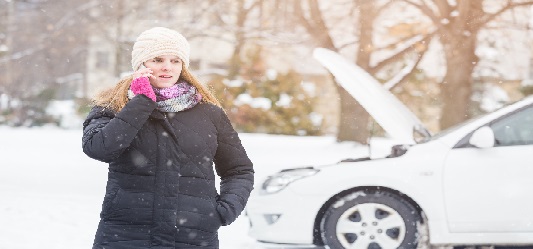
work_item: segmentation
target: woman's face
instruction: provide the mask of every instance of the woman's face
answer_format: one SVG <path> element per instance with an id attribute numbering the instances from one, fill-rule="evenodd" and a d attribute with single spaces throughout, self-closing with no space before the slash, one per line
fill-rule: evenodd
<path id="1" fill-rule="evenodd" d="M 164 88 L 169 87 L 175 84 L 178 80 L 182 70 L 182 61 L 177 56 L 169 55 L 162 55 L 164 56 L 159 56 L 145 62 L 144 61 L 144 65 L 148 68 L 152 70 L 152 75 L 155 77 L 149 77 L 151 85 L 157 88 Z"/>

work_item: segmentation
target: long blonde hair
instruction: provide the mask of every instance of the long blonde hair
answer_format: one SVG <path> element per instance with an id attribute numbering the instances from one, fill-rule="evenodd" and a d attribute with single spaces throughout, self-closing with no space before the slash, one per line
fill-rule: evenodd
<path id="1" fill-rule="evenodd" d="M 92 101 L 94 106 L 100 106 L 105 108 L 109 108 L 116 112 L 120 111 L 126 104 L 129 100 L 127 94 L 134 76 L 132 74 L 121 79 L 115 86 L 102 91 L 96 94 Z M 183 80 L 187 82 L 196 87 L 199 92 L 202 96 L 202 101 L 200 102 L 209 103 L 221 107 L 221 105 L 209 88 L 203 85 L 184 65 L 182 71 L 180 75 L 179 80 Z"/>

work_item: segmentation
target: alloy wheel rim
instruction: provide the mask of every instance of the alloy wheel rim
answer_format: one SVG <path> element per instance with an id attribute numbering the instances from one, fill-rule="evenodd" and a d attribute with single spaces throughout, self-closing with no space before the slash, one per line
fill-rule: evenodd
<path id="1" fill-rule="evenodd" d="M 344 248 L 355 249 L 379 249 L 392 249 L 397 248 L 401 244 L 405 237 L 406 229 L 405 222 L 399 213 L 395 210 L 385 205 L 377 203 L 366 203 L 359 204 L 345 211 L 340 217 L 337 223 L 336 230 L 336 236 Z"/>

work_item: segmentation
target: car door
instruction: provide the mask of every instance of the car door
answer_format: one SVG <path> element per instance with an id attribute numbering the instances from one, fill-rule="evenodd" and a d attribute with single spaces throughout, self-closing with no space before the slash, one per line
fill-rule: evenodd
<path id="1" fill-rule="evenodd" d="M 488 148 L 480 148 L 474 147 L 468 143 L 469 136 L 461 141 L 466 141 L 450 151 L 443 165 L 443 186 L 447 219 L 450 232 L 533 232 L 533 128 L 533 107 L 529 106 L 514 112 L 487 124 L 493 130 L 495 137 L 495 146 Z"/>

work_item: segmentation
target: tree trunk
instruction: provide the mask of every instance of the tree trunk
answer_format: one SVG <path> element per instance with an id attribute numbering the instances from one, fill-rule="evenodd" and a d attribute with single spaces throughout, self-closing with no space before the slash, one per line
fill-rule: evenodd
<path id="1" fill-rule="evenodd" d="M 339 122 L 337 137 L 337 141 L 355 141 L 363 144 L 367 144 L 368 140 L 371 135 L 368 129 L 368 124 L 370 117 L 364 108 L 343 88 L 337 85 L 337 89 L 340 97 L 341 115 Z M 358 27 L 359 33 L 359 49 L 356 56 L 356 64 L 367 71 L 370 67 L 370 60 L 373 48 L 372 36 L 373 32 L 373 22 L 367 20 L 374 20 L 376 16 L 375 2 L 371 1 L 364 1 L 356 0 L 356 3 L 359 9 Z"/>
<path id="2" fill-rule="evenodd" d="M 244 30 L 248 14 L 250 10 L 245 8 L 245 0 L 237 0 L 237 7 L 236 20 L 235 24 L 236 30 L 234 33 L 235 38 L 234 49 L 231 58 L 231 60 L 228 71 L 228 78 L 234 78 L 240 74 L 242 57 L 241 56 L 242 50 L 245 44 L 246 40 L 244 34 Z"/>
<path id="3" fill-rule="evenodd" d="M 473 83 L 472 75 L 475 67 L 479 60 L 475 53 L 477 38 L 476 33 L 473 33 L 467 37 L 460 35 L 454 38 L 444 40 L 443 45 L 448 48 L 445 52 L 447 63 L 447 70 L 441 86 L 441 97 L 443 101 L 443 105 L 440 122 L 440 126 L 441 130 L 447 128 L 463 121 L 469 118 L 469 111 L 471 104 L 472 87 Z"/>
<path id="4" fill-rule="evenodd" d="M 343 88 L 336 84 L 336 88 L 339 95 L 340 105 L 340 115 L 337 134 L 337 141 L 354 141 L 367 145 L 370 134 L 368 127 L 370 116 L 358 102 Z M 358 48 L 356 56 L 355 63 L 362 68 L 368 71 L 371 67 L 370 62 L 371 56 L 374 51 L 374 45 L 372 39 L 374 22 L 385 5 L 381 5 L 377 3 L 379 1 L 357 0 L 352 0 L 352 4 L 357 8 L 357 16 L 358 20 L 353 24 L 357 26 Z M 306 10 L 308 14 L 303 14 L 302 1 L 294 1 L 294 5 L 299 22 L 308 32 L 316 42 L 318 47 L 323 47 L 338 52 L 339 48 L 336 47 L 330 34 L 329 29 L 325 24 L 319 5 L 317 0 L 308 0 Z"/>
<path id="5" fill-rule="evenodd" d="M 340 116 L 337 137 L 337 141 L 355 141 L 364 144 L 368 143 L 369 134 L 368 127 L 369 115 L 363 108 L 345 89 L 341 87 L 337 84 L 336 87 L 338 93 L 340 97 Z"/>
<path id="6" fill-rule="evenodd" d="M 122 47 L 123 31 L 122 26 L 124 17 L 123 0 L 117 0 L 117 11 L 118 11 L 117 15 L 115 31 L 115 57 L 114 74 L 117 78 L 121 78 L 120 77 L 122 70 L 121 71 L 123 52 Z"/>

